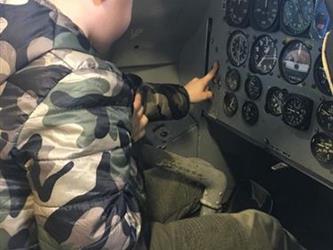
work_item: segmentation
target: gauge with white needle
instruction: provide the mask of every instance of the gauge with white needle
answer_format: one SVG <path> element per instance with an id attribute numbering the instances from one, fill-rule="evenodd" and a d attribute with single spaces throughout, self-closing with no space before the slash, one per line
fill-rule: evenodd
<path id="1" fill-rule="evenodd" d="M 313 137 L 311 141 L 311 150 L 313 155 L 316 159 L 319 162 L 323 164 L 323 165 L 332 169 L 333 167 L 333 138 L 330 136 L 324 133 L 318 133 L 313 136 Z"/>
<path id="2" fill-rule="evenodd" d="M 268 74 L 273 70 L 278 60 L 276 42 L 273 38 L 268 35 L 263 35 L 258 38 L 254 43 L 252 47 L 250 61 L 250 67 L 253 72 L 258 73 L 263 75 Z"/>
<path id="3" fill-rule="evenodd" d="M 328 132 L 333 133 L 333 101 L 323 101 L 319 106 L 317 112 L 317 119 L 318 123 L 321 127 L 323 129 Z"/>

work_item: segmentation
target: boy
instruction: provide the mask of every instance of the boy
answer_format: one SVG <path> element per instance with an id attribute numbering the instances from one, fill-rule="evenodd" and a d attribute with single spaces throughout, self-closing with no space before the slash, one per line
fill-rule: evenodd
<path id="1" fill-rule="evenodd" d="M 0 0 L 0 171 L 0 210 L 0 249 L 140 249 L 146 247 L 153 249 L 273 249 L 301 249 L 292 236 L 285 232 L 276 220 L 260 212 L 250 211 L 232 215 L 222 214 L 173 222 L 166 224 L 142 220 L 145 204 L 144 191 L 137 175 L 137 168 L 131 156 L 132 139 L 137 140 L 142 137 L 150 114 L 157 118 L 170 119 L 183 117 L 187 114 L 190 102 L 199 102 L 213 97 L 207 89 L 208 82 L 216 75 L 217 64 L 207 76 L 200 79 L 196 78 L 184 87 L 169 85 L 145 88 L 145 94 L 151 94 L 149 100 L 155 102 L 144 115 L 140 95 L 133 96 L 133 86 L 127 76 L 122 74 L 113 64 L 98 58 L 97 52 L 104 53 L 127 28 L 131 18 L 132 0 L 55 0 L 51 2 L 44 0 Z M 194 188 L 188 188 L 192 194 L 201 194 Z M 134 98 L 134 113 L 131 107 Z M 185 214 L 175 217 L 180 220 Z"/>

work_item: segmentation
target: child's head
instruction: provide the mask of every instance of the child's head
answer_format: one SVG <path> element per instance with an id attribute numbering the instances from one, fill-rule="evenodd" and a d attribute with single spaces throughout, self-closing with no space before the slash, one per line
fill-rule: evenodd
<path id="1" fill-rule="evenodd" d="M 132 8 L 132 0 L 59 0 L 48 0 L 60 9 L 60 11 L 70 18 L 75 24 L 79 26 L 90 40 L 95 48 L 101 52 L 106 52 L 114 41 L 118 39 L 127 29 L 131 20 Z"/>

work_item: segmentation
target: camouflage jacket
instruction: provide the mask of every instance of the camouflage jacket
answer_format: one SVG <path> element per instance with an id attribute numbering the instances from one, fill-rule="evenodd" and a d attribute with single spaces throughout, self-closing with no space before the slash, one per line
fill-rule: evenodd
<path id="1" fill-rule="evenodd" d="M 71 21 L 45 0 L 0 0 L 0 249 L 129 249 L 135 247 L 140 235 L 142 225 L 139 201 L 143 191 L 137 176 L 137 168 L 131 156 L 131 122 L 133 93 L 131 84 L 112 63 L 99 59 L 86 37 Z M 182 87 L 174 85 L 146 85 L 140 90 L 145 94 L 146 110 L 155 119 L 165 119 L 180 118 L 188 112 L 189 103 L 187 93 Z"/>

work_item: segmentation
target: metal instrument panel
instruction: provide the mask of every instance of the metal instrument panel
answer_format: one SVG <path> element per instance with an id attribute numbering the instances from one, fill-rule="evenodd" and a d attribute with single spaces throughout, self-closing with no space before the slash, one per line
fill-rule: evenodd
<path id="1" fill-rule="evenodd" d="M 212 117 L 230 129 L 251 142 L 265 148 L 285 162 L 333 189 L 333 163 L 330 158 L 333 148 L 329 141 L 324 141 L 313 140 L 314 136 L 323 133 L 331 138 L 332 133 L 318 123 L 317 111 L 323 101 L 333 101 L 333 97 L 321 90 L 322 86 L 318 86 L 318 77 L 315 77 L 316 63 L 320 55 L 322 43 L 323 30 L 315 29 L 328 29 L 330 18 L 326 9 L 326 16 L 320 0 L 315 2 L 314 16 L 310 26 L 302 35 L 289 35 L 282 26 L 281 7 L 284 1 L 280 2 L 279 17 L 278 23 L 265 31 L 258 30 L 257 26 L 252 25 L 252 17 L 250 13 L 248 22 L 242 19 L 242 25 L 230 25 L 230 19 L 237 21 L 237 17 L 227 18 L 230 1 L 223 0 L 212 3 L 208 16 L 213 20 L 209 42 L 209 66 L 218 60 L 222 66 L 218 77 L 211 86 L 215 96 L 207 115 Z M 281 112 L 286 114 L 274 115 L 267 111 L 267 94 L 271 88 L 277 88 L 286 92 L 289 99 L 281 104 Z M 262 86 L 258 98 L 256 94 L 258 88 L 253 91 L 255 98 L 250 98 L 247 78 L 256 77 L 261 80 Z M 269 47 L 272 42 L 266 38 L 264 42 L 258 42 L 260 48 L 253 48 L 257 40 L 267 35 L 275 44 L 278 58 L 271 58 L 275 55 L 273 46 Z M 230 80 L 231 71 L 237 70 L 240 77 L 240 83 Z M 231 116 L 229 111 L 233 109 L 234 102 L 230 99 L 230 95 L 236 96 L 238 108 Z M 311 143 L 318 143 L 315 148 L 319 151 L 320 155 L 316 160 Z M 329 121 L 333 120 L 332 114 L 327 110 L 321 113 L 328 116 L 323 120 Z M 247 38 L 249 50 L 243 38 L 244 34 Z M 294 47 L 293 51 L 286 51 L 287 47 Z M 278 100 L 271 105 L 278 108 Z M 252 58 L 251 53 L 258 54 L 256 58 Z M 328 163 L 323 164 L 322 158 L 327 159 Z M 250 55 L 241 55 L 242 50 Z M 230 48 L 231 42 L 234 44 L 235 48 Z M 242 6 L 248 6 L 243 0 Z M 226 78 L 230 83 L 226 85 Z M 251 124 L 246 120 L 251 119 Z M 299 43 L 295 46 L 291 43 Z M 252 109 L 248 107 L 250 102 Z M 227 105 L 224 103 L 227 98 Z"/>

